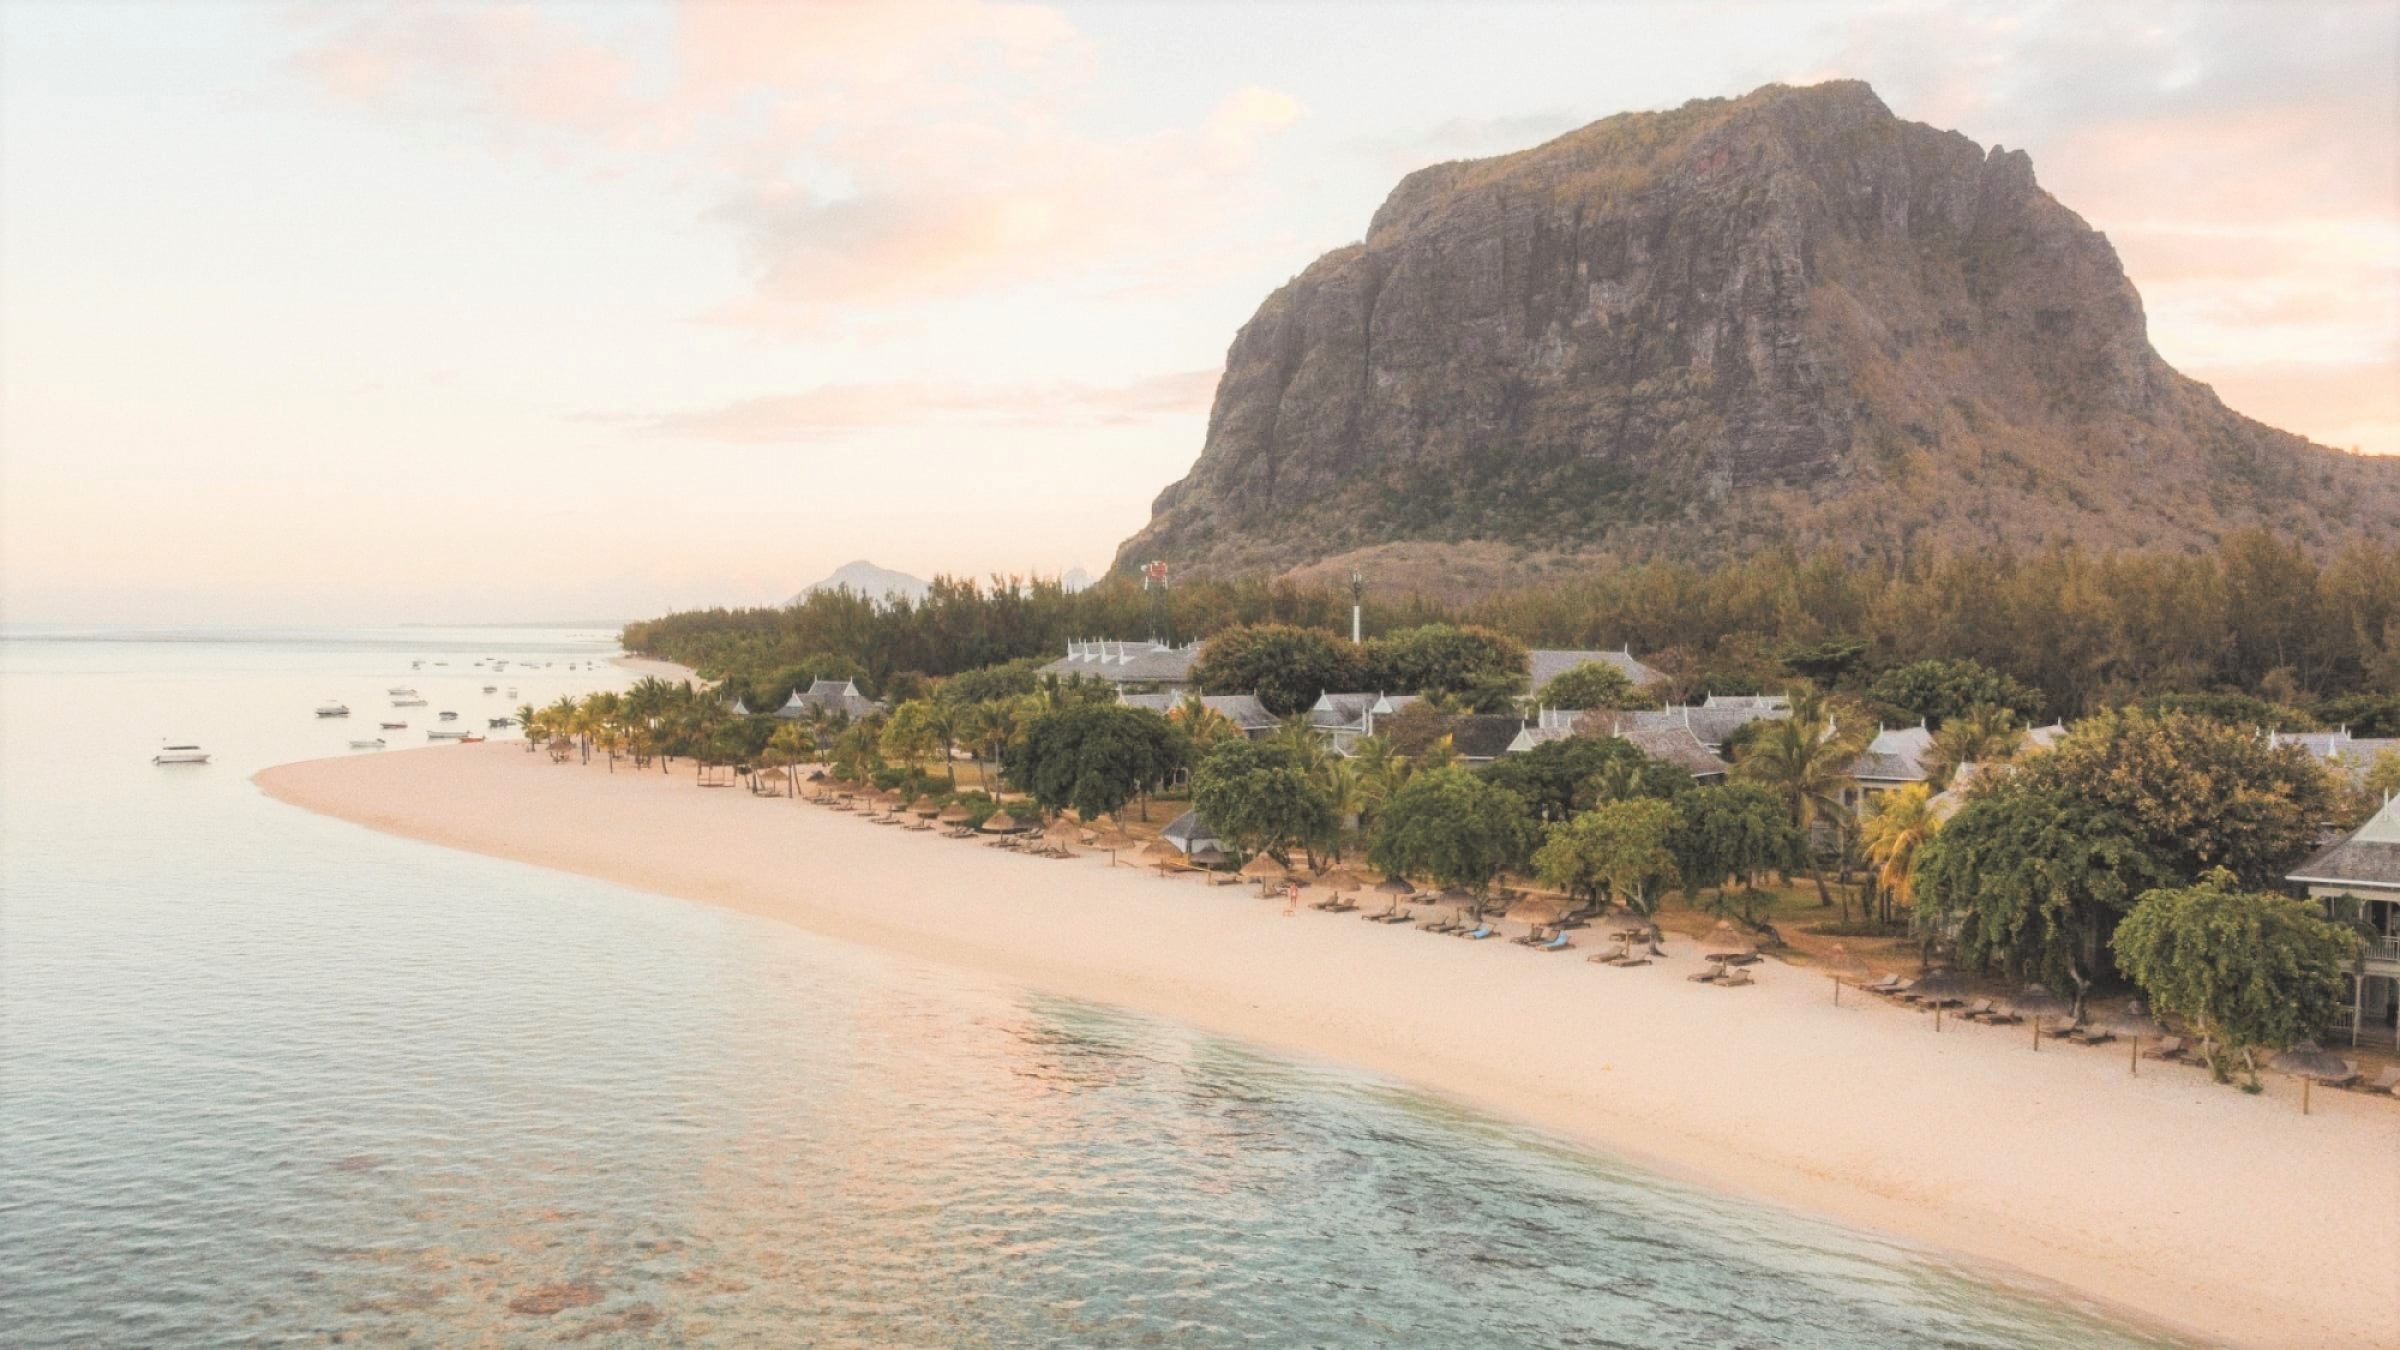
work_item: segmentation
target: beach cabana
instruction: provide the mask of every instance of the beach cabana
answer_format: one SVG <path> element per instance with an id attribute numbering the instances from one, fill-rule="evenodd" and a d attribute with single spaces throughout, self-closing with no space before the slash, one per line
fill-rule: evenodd
<path id="1" fill-rule="evenodd" d="M 1701 945 L 1702 960 L 1722 965 L 1729 962 L 1740 962 L 1757 954 L 1755 944 L 1739 932 L 1726 920 L 1721 919 Z"/>

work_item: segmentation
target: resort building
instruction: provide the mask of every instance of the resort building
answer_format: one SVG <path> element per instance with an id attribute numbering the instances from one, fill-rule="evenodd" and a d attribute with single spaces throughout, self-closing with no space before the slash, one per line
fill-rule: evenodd
<path id="1" fill-rule="evenodd" d="M 1701 740 L 1679 717 L 1670 719 L 1656 712 L 1599 710 L 1594 712 L 1541 708 L 1535 721 L 1523 724 L 1506 753 L 1525 753 L 1542 744 L 1579 734 L 1623 739 L 1653 758 L 1687 770 L 1700 783 L 1722 782 L 1732 767 Z"/>
<path id="2" fill-rule="evenodd" d="M 860 693 L 853 680 L 815 679 L 806 691 L 796 690 L 774 715 L 788 719 L 804 718 L 816 713 L 847 720 L 858 720 L 880 710 L 882 705 Z"/>
<path id="3" fill-rule="evenodd" d="M 2395 1043 L 2400 1037 L 2400 798 L 2394 798 L 2358 830 L 2303 863 L 2287 880 L 2323 902 L 2331 918 L 2356 924 L 2363 935 L 2361 953 L 2345 978 L 2351 1009 L 2349 1032 L 2353 1046 L 2363 1042 Z"/>
<path id="4" fill-rule="evenodd" d="M 1628 648 L 1614 652 L 1554 649 L 1532 649 L 1529 653 L 1530 690 L 1537 699 L 1545 686 L 1556 677 L 1585 664 L 1597 663 L 1615 668 L 1636 688 L 1662 682 L 1666 676 L 1634 658 Z"/>
<path id="5" fill-rule="evenodd" d="M 1929 783 L 1933 737 L 1928 728 L 1921 724 L 1897 729 L 1881 728 L 1866 750 L 1853 761 L 1849 771 L 1857 786 L 1844 791 L 1845 800 L 1862 816 L 1869 811 L 1875 798 L 1910 784 Z"/>
<path id="6" fill-rule="evenodd" d="M 1417 695 L 1354 693 L 1324 693 L 1306 713 L 1310 726 L 1338 754 L 1349 756 L 1358 739 L 1375 734 L 1377 719 L 1389 716 L 1418 701 Z"/>
<path id="7" fill-rule="evenodd" d="M 1040 674 L 1094 678 L 1107 681 L 1121 692 L 1179 694 L 1192 686 L 1191 670 L 1201 650 L 1200 643 L 1177 647 L 1154 641 L 1091 640 L 1067 642 L 1065 656 L 1039 668 Z"/>
<path id="8" fill-rule="evenodd" d="M 2288 733 L 2267 732 L 2269 745 L 2301 745 L 2330 768 L 2339 768 L 2354 780 L 2362 779 L 2380 755 L 2400 750 L 2400 738 L 2358 738 L 2351 735 L 2347 726 L 2335 731 Z"/>
<path id="9" fill-rule="evenodd" d="M 1280 726 L 1279 720 L 1253 695 L 1200 695 L 1201 704 L 1223 717 L 1248 738 L 1257 739 L 1270 734 Z M 1187 694 L 1119 692 L 1119 703 L 1169 716 L 1193 695 Z"/>
<path id="10" fill-rule="evenodd" d="M 1471 764 L 1489 762 L 1508 752 L 1513 742 L 1526 725 L 1521 715 L 1510 714 L 1467 714 L 1450 716 L 1445 722 L 1453 753 L 1459 761 Z"/>

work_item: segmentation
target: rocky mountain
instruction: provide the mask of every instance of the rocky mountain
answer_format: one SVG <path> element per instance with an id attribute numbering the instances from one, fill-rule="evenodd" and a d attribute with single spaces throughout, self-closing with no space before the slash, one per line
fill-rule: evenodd
<path id="1" fill-rule="evenodd" d="M 1783 543 L 1869 553 L 2076 541 L 2098 546 L 2189 547 L 2241 526 L 2267 524 L 2321 548 L 2357 533 L 2400 530 L 2400 462 L 2333 451 L 2243 417 L 2166 364 L 2148 342 L 2142 303 L 2107 240 L 2038 185 L 2028 155 L 1897 118 L 1864 83 L 1839 82 L 1616 116 L 1514 155 L 1437 165 L 1406 176 L 1373 217 L 1363 242 L 1329 252 L 1268 298 L 1232 342 L 1198 463 L 1156 499 L 1151 522 L 1119 550 L 1119 568 L 1166 557 L 1184 574 L 1342 570 L 1359 561 L 1440 589 L 1491 583 L 1601 555 L 1717 556 Z"/>
<path id="2" fill-rule="evenodd" d="M 865 560 L 858 560 L 843 565 L 828 576 L 808 586 L 786 601 L 786 605 L 799 603 L 812 593 L 846 588 L 874 600 L 901 598 L 920 601 L 929 590 L 929 582 L 911 575 L 883 568 Z"/>

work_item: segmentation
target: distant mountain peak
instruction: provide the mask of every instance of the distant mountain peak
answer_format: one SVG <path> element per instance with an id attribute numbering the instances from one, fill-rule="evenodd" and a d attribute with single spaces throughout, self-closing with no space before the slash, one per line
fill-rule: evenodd
<path id="1" fill-rule="evenodd" d="M 923 599 L 929 590 L 929 582 L 912 575 L 884 568 L 862 558 L 845 564 L 826 577 L 806 587 L 786 601 L 787 605 L 800 603 L 813 593 L 846 589 L 878 602 L 904 598 L 913 602 Z"/>

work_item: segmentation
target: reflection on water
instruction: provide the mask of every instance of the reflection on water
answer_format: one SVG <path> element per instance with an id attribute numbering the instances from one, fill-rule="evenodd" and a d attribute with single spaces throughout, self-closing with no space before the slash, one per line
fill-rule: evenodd
<path id="1" fill-rule="evenodd" d="M 751 918 L 384 838 L 265 802 L 242 782 L 251 767 L 320 750 L 306 712 L 316 698 L 383 678 L 410 646 L 366 643 L 0 648 L 9 752 L 0 775 L 6 942 L 0 949 L 0 1333 L 10 1344 L 733 1339 L 853 1346 L 1075 1344 L 1841 1346 L 2092 1346 L 2139 1342 L 2087 1313 L 1978 1281 L 1906 1249 L 1684 1189 L 1362 1077 L 1289 1062 L 1163 1024 L 846 948 Z M 167 775 L 134 757 L 164 718 L 214 721 L 219 765 Z"/>

